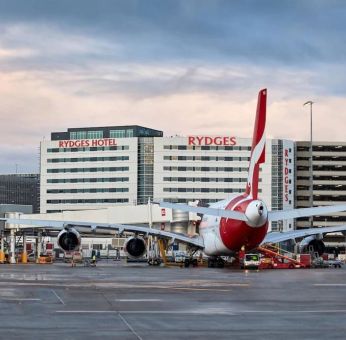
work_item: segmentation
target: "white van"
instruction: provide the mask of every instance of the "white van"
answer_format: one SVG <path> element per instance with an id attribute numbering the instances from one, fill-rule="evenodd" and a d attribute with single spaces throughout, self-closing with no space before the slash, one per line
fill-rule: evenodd
<path id="1" fill-rule="evenodd" d="M 258 254 L 245 254 L 243 267 L 245 268 L 243 269 L 258 269 L 260 264 L 260 255 Z"/>

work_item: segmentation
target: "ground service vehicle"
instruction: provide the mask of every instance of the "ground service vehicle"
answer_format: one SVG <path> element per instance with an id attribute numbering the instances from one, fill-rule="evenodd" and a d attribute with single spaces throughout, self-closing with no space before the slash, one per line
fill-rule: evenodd
<path id="1" fill-rule="evenodd" d="M 245 269 L 258 269 L 260 264 L 260 255 L 258 254 L 245 254 L 243 261 L 243 263 L 241 266 Z"/>

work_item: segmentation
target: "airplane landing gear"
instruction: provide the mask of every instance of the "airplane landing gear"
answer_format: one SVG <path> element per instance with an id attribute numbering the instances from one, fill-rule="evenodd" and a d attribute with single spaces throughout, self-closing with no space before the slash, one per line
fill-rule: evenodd
<path id="1" fill-rule="evenodd" d="M 162 260 L 160 258 L 156 257 L 155 258 L 151 258 L 148 260 L 148 264 L 150 265 L 159 266 L 162 262 Z"/>
<path id="2" fill-rule="evenodd" d="M 225 262 L 221 257 L 209 257 L 208 260 L 208 268 L 224 268 Z"/>
<path id="3" fill-rule="evenodd" d="M 184 262 L 184 267 L 187 268 L 191 265 L 194 267 L 197 267 L 198 266 L 198 262 L 197 259 L 191 258 L 186 258 Z"/>

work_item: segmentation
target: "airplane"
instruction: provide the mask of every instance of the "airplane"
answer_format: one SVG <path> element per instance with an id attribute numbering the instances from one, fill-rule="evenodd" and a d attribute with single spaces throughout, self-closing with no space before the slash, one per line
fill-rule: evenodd
<path id="1" fill-rule="evenodd" d="M 145 256 L 147 249 L 146 239 L 150 235 L 176 242 L 184 243 L 194 250 L 201 250 L 209 257 L 208 261 L 213 265 L 223 256 L 230 256 L 242 250 L 248 251 L 267 243 L 275 243 L 298 238 L 304 238 L 302 244 L 313 247 L 317 251 L 322 252 L 324 248 L 323 235 L 333 232 L 346 232 L 346 225 L 342 226 L 314 228 L 284 232 L 274 232 L 268 233 L 268 226 L 270 221 L 276 221 L 346 211 L 346 204 L 276 211 L 268 211 L 265 202 L 258 197 L 259 170 L 261 165 L 265 160 L 265 137 L 267 89 L 259 90 L 247 183 L 243 194 L 234 195 L 224 200 L 212 204 L 208 207 L 203 207 L 172 203 L 161 201 L 157 202 L 161 207 L 202 214 L 202 220 L 199 227 L 200 235 L 193 237 L 141 226 L 90 222 L 84 221 L 59 221 L 32 219 L 10 218 L 0 219 L 9 224 L 20 224 L 24 228 L 41 228 L 45 230 L 58 232 L 57 243 L 65 251 L 77 250 L 81 246 L 81 234 L 134 234 L 125 240 L 124 249 L 130 258 L 139 258 Z"/>

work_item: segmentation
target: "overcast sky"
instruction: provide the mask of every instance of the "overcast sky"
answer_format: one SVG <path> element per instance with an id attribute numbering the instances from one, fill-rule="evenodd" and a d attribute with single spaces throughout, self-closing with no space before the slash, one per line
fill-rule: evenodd
<path id="1" fill-rule="evenodd" d="M 346 85 L 346 2 L 333 0 L 262 1 L 174 0 L 97 0 L 0 0 L 0 110 L 1 120 L 0 149 L 2 156 L 0 173 L 14 172 L 18 163 L 18 172 L 38 172 L 39 142 L 53 131 L 63 131 L 70 127 L 121 125 L 142 125 L 162 130 L 166 135 L 211 134 L 244 137 L 251 137 L 258 89 L 268 88 L 267 136 L 272 137 L 305 140 L 309 138 L 309 109 L 302 104 L 308 100 L 314 100 L 314 139 L 323 140 L 345 141 Z"/>

